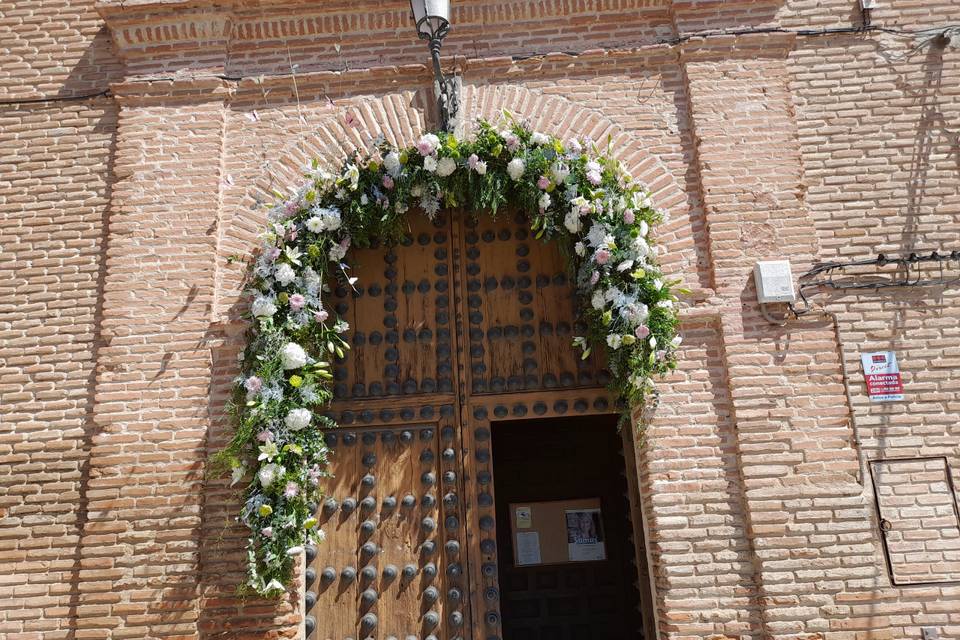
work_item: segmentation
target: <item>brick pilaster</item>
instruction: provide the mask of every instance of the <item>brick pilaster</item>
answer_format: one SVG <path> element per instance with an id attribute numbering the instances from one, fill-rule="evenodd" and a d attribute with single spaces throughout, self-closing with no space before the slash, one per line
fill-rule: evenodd
<path id="1" fill-rule="evenodd" d="M 225 87 L 217 80 L 183 87 L 155 82 L 143 93 L 137 84 L 115 87 L 121 107 L 118 123 L 114 189 L 106 261 L 102 330 L 103 344 L 98 357 L 94 412 L 95 429 L 90 455 L 89 516 L 81 541 L 80 600 L 77 637 L 195 637 L 198 614 L 199 551 L 205 438 L 209 420 L 210 353 L 206 341 L 213 297 L 220 184 L 220 160 L 225 129 Z"/>

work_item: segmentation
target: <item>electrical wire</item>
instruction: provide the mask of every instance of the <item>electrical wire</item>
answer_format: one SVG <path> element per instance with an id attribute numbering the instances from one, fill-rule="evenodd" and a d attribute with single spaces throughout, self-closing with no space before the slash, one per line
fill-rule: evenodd
<path id="1" fill-rule="evenodd" d="M 935 250 L 925 255 L 913 252 L 905 256 L 891 256 L 882 253 L 873 258 L 844 261 L 832 261 L 817 265 L 798 277 L 798 294 L 803 302 L 802 309 L 790 304 L 790 310 L 797 319 L 813 309 L 807 293 L 811 295 L 823 290 L 878 290 L 888 288 L 947 286 L 960 284 L 960 251 L 954 250 L 944 254 Z M 897 268 L 896 273 L 863 272 L 849 273 L 847 269 L 870 267 L 884 268 L 892 266 Z M 922 278 L 922 266 L 929 263 L 939 270 L 939 278 Z M 946 277 L 945 272 L 954 261 L 959 274 L 954 277 Z M 837 274 L 844 279 L 836 279 Z"/>

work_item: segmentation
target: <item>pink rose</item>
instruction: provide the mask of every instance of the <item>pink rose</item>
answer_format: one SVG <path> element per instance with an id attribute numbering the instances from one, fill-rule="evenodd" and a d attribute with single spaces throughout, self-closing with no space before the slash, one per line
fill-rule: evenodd
<path id="1" fill-rule="evenodd" d="M 300 311 L 304 306 L 306 302 L 305 297 L 302 295 L 297 293 L 290 296 L 289 299 L 289 305 L 292 311 Z"/>
<path id="2" fill-rule="evenodd" d="M 597 263 L 601 265 L 606 264 L 609 260 L 611 256 L 611 252 L 608 250 L 603 248 L 599 248 L 594 254 L 594 258 Z"/>
<path id="3" fill-rule="evenodd" d="M 636 328 L 635 333 L 636 337 L 640 339 L 645 339 L 650 333 L 650 329 L 645 325 L 641 325 Z"/>
<path id="4" fill-rule="evenodd" d="M 538 180 L 537 185 L 541 190 L 545 190 L 549 187 L 551 183 L 549 179 L 545 176 L 541 176 Z"/>
<path id="5" fill-rule="evenodd" d="M 631 210 L 626 210 L 623 215 L 624 222 L 627 224 L 633 224 L 635 220 L 635 213 Z"/>
<path id="6" fill-rule="evenodd" d="M 389 175 L 384 175 L 382 181 L 383 187 L 391 191 L 395 185 L 394 179 Z"/>

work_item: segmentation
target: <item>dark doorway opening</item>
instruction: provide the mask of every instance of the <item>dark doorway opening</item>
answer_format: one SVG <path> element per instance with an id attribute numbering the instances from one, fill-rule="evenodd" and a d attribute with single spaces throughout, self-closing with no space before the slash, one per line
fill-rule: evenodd
<path id="1" fill-rule="evenodd" d="M 498 562 L 504 640 L 620 640 L 644 638 L 637 579 L 636 555 L 623 452 L 623 441 L 614 416 L 587 416 L 575 418 L 511 421 L 492 424 L 498 547 L 501 551 Z M 576 546 L 594 538 L 583 538 L 575 530 L 578 515 L 588 521 L 583 505 L 599 498 L 599 518 L 603 560 L 582 560 L 599 555 L 598 545 Z M 533 540 L 545 546 L 532 551 Z M 529 534 L 543 528 L 536 537 Z"/>

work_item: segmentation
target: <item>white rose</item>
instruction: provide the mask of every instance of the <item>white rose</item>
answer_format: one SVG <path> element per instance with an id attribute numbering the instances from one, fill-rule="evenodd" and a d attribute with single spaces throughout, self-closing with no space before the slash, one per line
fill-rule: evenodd
<path id="1" fill-rule="evenodd" d="M 476 162 L 474 169 L 478 175 L 484 175 L 487 171 L 487 163 L 481 160 Z"/>
<path id="2" fill-rule="evenodd" d="M 324 229 L 324 221 L 319 217 L 315 216 L 310 218 L 306 221 L 305 225 L 310 232 L 315 233 L 321 233 Z"/>
<path id="3" fill-rule="evenodd" d="M 423 169 L 431 173 L 436 172 L 438 165 L 437 160 L 432 156 L 425 156 L 423 162 Z"/>
<path id="4" fill-rule="evenodd" d="M 547 193 L 543 193 L 540 197 L 538 203 L 540 210 L 546 210 L 549 206 L 551 202 L 551 196 Z"/>
<path id="5" fill-rule="evenodd" d="M 258 472 L 258 478 L 262 487 L 266 489 L 269 488 L 284 471 L 283 467 L 272 463 L 262 466 Z"/>
<path id="6" fill-rule="evenodd" d="M 534 132 L 531 137 L 531 142 L 535 145 L 546 145 L 550 143 L 550 138 L 548 135 L 538 132 Z"/>
<path id="7" fill-rule="evenodd" d="M 261 297 L 256 298 L 252 304 L 252 312 L 255 317 L 259 318 L 272 316 L 277 312 L 277 308 L 271 298 Z"/>
<path id="8" fill-rule="evenodd" d="M 520 158 L 513 158 L 507 166 L 507 171 L 511 178 L 516 181 L 519 181 L 525 170 L 525 166 L 524 161 Z"/>
<path id="9" fill-rule="evenodd" d="M 440 160 L 437 166 L 437 175 L 444 177 L 451 175 L 457 168 L 456 162 L 453 158 L 445 157 Z"/>
<path id="10" fill-rule="evenodd" d="M 284 369 L 296 369 L 304 366 L 307 361 L 307 355 L 303 348 L 297 344 L 292 342 L 286 344 L 281 351 L 281 357 Z"/>
<path id="11" fill-rule="evenodd" d="M 395 152 L 390 152 L 384 159 L 384 167 L 388 174 L 395 178 L 399 176 L 401 164 L 400 163 L 399 154 Z"/>
<path id="12" fill-rule="evenodd" d="M 581 225 L 580 218 L 576 210 L 572 209 L 565 215 L 564 224 L 570 233 L 578 233 L 581 229 Z M 582 253 L 577 255 L 583 255 Z"/>
<path id="13" fill-rule="evenodd" d="M 592 297 L 591 303 L 594 309 L 600 310 L 604 308 L 606 301 L 602 292 L 597 290 Z"/>
<path id="14" fill-rule="evenodd" d="M 302 408 L 290 410 L 285 418 L 285 424 L 290 430 L 297 431 L 307 427 L 310 423 L 312 416 L 311 412 L 309 410 Z"/>
<path id="15" fill-rule="evenodd" d="M 279 283 L 284 286 L 288 285 L 297 277 L 292 267 L 287 263 L 283 263 L 275 269 L 274 276 Z"/>

